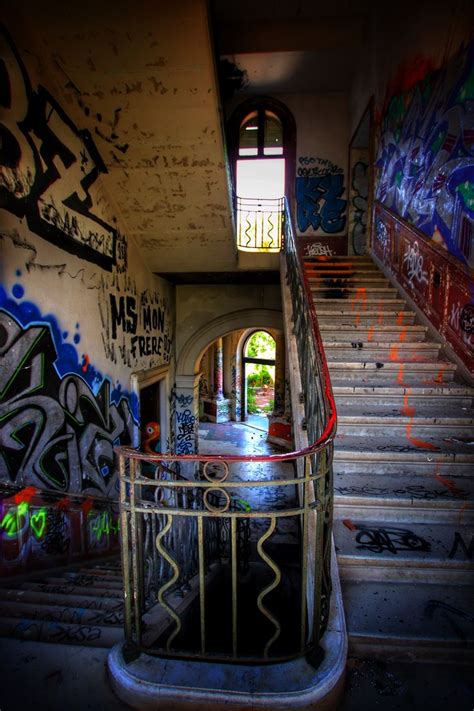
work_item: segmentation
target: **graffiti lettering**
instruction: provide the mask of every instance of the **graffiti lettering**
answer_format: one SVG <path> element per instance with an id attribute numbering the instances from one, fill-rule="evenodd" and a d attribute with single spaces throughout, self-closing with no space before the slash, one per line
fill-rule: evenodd
<path id="1" fill-rule="evenodd" d="M 319 242 L 317 242 L 305 246 L 305 256 L 309 257 L 330 256 L 335 255 L 335 251 L 331 249 L 329 245 L 325 245 Z"/>
<path id="2" fill-rule="evenodd" d="M 112 338 L 117 339 L 117 326 L 121 326 L 124 332 L 136 334 L 138 319 L 136 309 L 136 301 L 134 297 L 130 296 L 125 297 L 120 295 L 118 305 L 117 307 L 116 295 L 110 293 L 110 299 L 112 326 Z"/>
<path id="3" fill-rule="evenodd" d="M 423 257 L 420 253 L 418 243 L 415 241 L 413 245 L 407 244 L 406 250 L 404 254 L 403 261 L 407 269 L 407 276 L 410 284 L 413 288 L 413 280 L 415 280 L 419 285 L 428 283 L 427 272 L 423 269 L 424 263 Z"/>
<path id="4" fill-rule="evenodd" d="M 328 174 L 322 177 L 304 178 L 296 178 L 297 217 L 298 227 L 301 232 L 305 232 L 310 226 L 315 230 L 321 229 L 327 233 L 335 233 L 343 230 L 346 222 L 345 212 L 347 201 L 339 197 L 344 193 L 343 174 Z"/>
<path id="5" fill-rule="evenodd" d="M 388 230 L 384 222 L 380 219 L 378 219 L 375 226 L 375 235 L 376 241 L 379 245 L 383 253 L 385 253 L 388 247 L 389 241 L 389 235 Z"/>
<path id="6" fill-rule="evenodd" d="M 330 174 L 334 174 L 343 173 L 343 169 L 327 159 L 311 157 L 300 156 L 298 160 L 299 161 L 298 174 L 299 177 L 321 177 Z M 301 167 L 304 166 L 311 166 L 313 167 Z"/>
<path id="7" fill-rule="evenodd" d="M 0 205 L 18 217 L 25 218 L 31 231 L 67 251 L 111 271 L 116 262 L 117 230 L 94 214 L 90 188 L 106 169 L 89 132 L 85 130 L 79 130 L 62 108 L 43 86 L 33 89 L 26 68 L 6 30 L 0 30 L 1 53 L 8 60 L 2 64 L 7 73 L 6 81 L 17 90 L 12 94 L 13 99 L 5 105 L 1 126 L 3 163 L 0 167 Z"/>
<path id="8" fill-rule="evenodd" d="M 365 240 L 367 223 L 368 195 L 368 166 L 365 162 L 359 161 L 353 166 L 352 177 L 352 189 L 353 193 L 352 202 L 353 207 L 351 236 L 353 248 L 356 255 L 361 255 L 365 253 Z"/>
<path id="9" fill-rule="evenodd" d="M 356 536 L 357 548 L 364 550 L 369 550 L 376 553 L 382 553 L 386 551 L 395 555 L 400 551 L 416 551 L 429 552 L 431 549 L 431 544 L 408 529 L 387 527 L 372 528 L 361 525 L 356 525 L 355 528 L 358 532 Z"/>
<path id="10" fill-rule="evenodd" d="M 49 324 L 36 325 L 23 329 L 13 316 L 0 309 L 0 332 L 3 336 L 0 351 L 4 364 L 0 378 L 0 443 L 3 447 L 0 462 L 0 478 L 16 484 L 51 488 L 56 491 L 110 493 L 114 490 L 116 481 L 113 453 L 114 443 L 130 441 L 133 421 L 128 401 L 122 396 L 117 404 L 111 402 L 110 383 L 106 378 L 102 379 L 95 395 L 87 382 L 75 374 L 60 376 L 55 365 L 58 355 Z"/>
<path id="11" fill-rule="evenodd" d="M 448 555 L 449 560 L 450 559 L 454 558 L 456 554 L 459 546 L 461 548 L 465 558 L 469 560 L 472 560 L 474 553 L 474 536 L 471 536 L 471 540 L 469 546 L 467 546 L 461 534 L 457 530 L 454 534 L 454 537 L 452 547 Z"/>

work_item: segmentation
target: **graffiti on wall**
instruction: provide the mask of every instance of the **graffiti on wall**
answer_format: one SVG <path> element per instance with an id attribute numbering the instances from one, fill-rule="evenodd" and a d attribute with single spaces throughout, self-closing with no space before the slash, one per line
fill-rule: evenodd
<path id="1" fill-rule="evenodd" d="M 376 164 L 378 172 L 377 199 L 408 221 L 463 262 L 471 262 L 474 257 L 474 115 L 472 111 L 474 88 L 472 69 L 474 57 L 474 41 L 463 48 L 438 71 L 430 72 L 414 86 L 391 97 L 382 119 L 380 140 Z"/>
<path id="2" fill-rule="evenodd" d="M 329 174 L 342 174 L 343 170 L 341 167 L 329 160 L 317 157 L 307 156 L 301 156 L 297 159 L 299 164 L 297 171 L 298 177 L 322 177 Z"/>
<path id="3" fill-rule="evenodd" d="M 90 190 L 100 173 L 107 171 L 89 132 L 78 128 L 58 103 L 44 87 L 33 88 L 24 63 L 6 30 L 0 27 L 0 45 L 2 49 L 0 92 L 2 107 L 0 166 L 0 206 L 20 218 L 25 218 L 30 230 L 58 247 L 109 270 L 117 263 L 118 234 L 116 228 L 94 213 L 94 203 Z M 120 250 L 126 249 L 126 243 L 120 241 Z"/>
<path id="4" fill-rule="evenodd" d="M 420 253 L 418 243 L 416 240 L 413 244 L 406 242 L 406 249 L 404 253 L 403 260 L 406 270 L 408 281 L 411 287 L 415 285 L 420 286 L 428 284 L 428 274 L 424 267 L 424 256 Z"/>
<path id="5" fill-rule="evenodd" d="M 361 255 L 365 253 L 366 234 L 368 213 L 368 170 L 369 166 L 366 162 L 359 160 L 353 165 L 351 180 L 351 204 L 352 208 L 351 221 L 351 236 L 353 249 L 356 255 Z"/>
<path id="6" fill-rule="evenodd" d="M 304 232 L 310 228 L 314 230 L 321 230 L 326 233 L 335 233 L 343 231 L 347 220 L 345 214 L 347 201 L 340 198 L 344 191 L 344 184 L 343 175 L 339 173 L 335 174 L 327 174 L 320 177 L 296 178 L 297 225 L 300 232 Z"/>
<path id="7" fill-rule="evenodd" d="M 24 569 L 30 570 L 50 563 L 52 556 L 58 563 L 85 556 L 89 553 L 117 547 L 120 522 L 118 513 L 112 510 L 110 503 L 105 510 L 103 501 L 95 502 L 89 497 L 63 497 L 49 493 L 40 492 L 36 487 L 30 486 L 18 490 L 16 494 L 0 489 L 0 569 L 8 569 L 9 573 Z M 96 505 L 100 506 L 102 510 L 97 510 Z"/>
<path id="8" fill-rule="evenodd" d="M 151 289 L 139 290 L 134 279 L 119 275 L 114 275 L 113 284 L 109 285 L 106 279 L 101 281 L 98 299 L 102 325 L 102 338 L 105 352 L 108 359 L 115 363 L 119 362 L 130 367 L 135 367 L 147 357 L 147 368 L 169 363 L 172 345 L 171 306 L 166 297 Z M 114 285 L 117 291 L 112 291 Z"/>
<path id="9" fill-rule="evenodd" d="M 113 451 L 114 445 L 130 443 L 134 419 L 131 411 L 137 409 L 134 399 L 121 391 L 120 385 L 112 390 L 110 381 L 104 377 L 85 359 L 80 360 L 74 345 L 64 342 L 63 335 L 53 317 L 43 318 L 33 303 L 8 300 L 2 289 L 0 296 L 0 349 L 3 365 L 0 375 L 0 442 L 2 452 L 0 456 L 0 480 L 17 485 L 31 485 L 56 491 L 71 492 L 88 492 L 104 496 L 115 495 L 116 479 Z"/>

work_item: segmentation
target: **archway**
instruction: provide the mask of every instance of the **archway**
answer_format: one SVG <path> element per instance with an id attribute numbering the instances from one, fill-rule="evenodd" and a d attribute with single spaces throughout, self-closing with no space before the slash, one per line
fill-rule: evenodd
<path id="1" fill-rule="evenodd" d="M 244 420 L 266 429 L 268 428 L 268 415 L 274 411 L 275 399 L 275 375 L 276 353 L 276 343 L 274 337 L 267 331 L 261 330 L 252 332 L 244 344 L 242 357 L 245 394 Z"/>

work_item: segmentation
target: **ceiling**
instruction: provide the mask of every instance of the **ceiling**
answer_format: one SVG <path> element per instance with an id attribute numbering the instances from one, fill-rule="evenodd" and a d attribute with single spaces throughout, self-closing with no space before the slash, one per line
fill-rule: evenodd
<path id="1" fill-rule="evenodd" d="M 41 79 L 80 129 L 89 129 L 108 172 L 102 176 L 103 188 L 120 219 L 125 235 L 135 240 L 146 263 L 155 273 L 233 272 L 236 267 L 229 185 L 214 64 L 213 43 L 210 39 L 206 0 L 166 0 L 108 1 L 18 0 L 14 3 L 5 2 L 4 20 L 19 50 L 40 73 Z M 341 0 L 337 6 L 328 7 L 319 0 L 299 0 L 294 3 L 265 0 L 232 2 L 215 0 L 211 4 L 215 49 L 247 71 L 247 91 L 262 93 L 303 92 L 347 90 L 351 79 L 353 51 L 360 46 L 370 0 L 360 0 L 355 10 L 350 0 Z"/>

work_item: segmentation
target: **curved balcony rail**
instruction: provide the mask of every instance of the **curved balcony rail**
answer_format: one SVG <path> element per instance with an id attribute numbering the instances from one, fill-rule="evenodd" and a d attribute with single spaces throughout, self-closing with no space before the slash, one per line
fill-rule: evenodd
<path id="1" fill-rule="evenodd" d="M 330 564 L 332 515 L 332 473 L 333 441 L 336 429 L 336 413 L 324 352 L 309 287 L 300 264 L 289 212 L 286 208 L 285 231 L 287 278 L 292 301 L 294 332 L 297 344 L 307 432 L 311 445 L 297 451 L 271 455 L 187 454 L 147 454 L 131 448 L 119 446 L 121 531 L 125 597 L 125 635 L 128 649 L 164 656 L 263 664 L 306 655 L 318 659 L 319 643 L 327 625 L 331 587 Z"/>
<path id="2" fill-rule="evenodd" d="M 283 224 L 285 208 L 284 198 L 271 199 L 267 198 L 250 198 L 235 196 L 237 228 L 237 247 L 239 251 L 256 252 L 277 253 L 281 251 L 282 245 Z"/>

